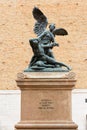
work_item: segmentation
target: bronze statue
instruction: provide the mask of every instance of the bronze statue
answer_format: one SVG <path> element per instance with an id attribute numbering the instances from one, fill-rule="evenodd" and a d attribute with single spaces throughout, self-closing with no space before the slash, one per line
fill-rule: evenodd
<path id="1" fill-rule="evenodd" d="M 32 58 L 28 67 L 26 70 L 23 71 L 28 72 L 33 72 L 37 71 L 36 72 L 40 71 L 45 72 L 62 72 L 69 71 L 71 70 L 69 66 L 65 65 L 64 63 L 58 62 L 55 60 L 52 50 L 53 47 L 58 46 L 59 46 L 59 44 L 55 42 L 55 36 L 58 35 L 68 35 L 68 32 L 64 29 L 63 28 L 55 29 L 55 24 L 50 24 L 49 26 L 49 30 L 46 30 L 46 28 L 48 24 L 47 18 L 46 17 L 39 8 L 35 7 L 34 6 L 33 12 L 32 10 L 33 16 L 37 22 L 36 22 L 34 27 L 34 31 L 37 35 L 37 38 L 31 39 L 29 41 L 31 47 L 33 51 L 34 55 Z"/>

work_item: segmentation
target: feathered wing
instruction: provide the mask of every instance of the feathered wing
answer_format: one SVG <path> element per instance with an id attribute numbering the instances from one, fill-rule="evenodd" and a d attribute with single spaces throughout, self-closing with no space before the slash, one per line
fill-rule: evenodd
<path id="1" fill-rule="evenodd" d="M 48 23 L 47 18 L 39 8 L 35 7 L 34 8 L 32 12 L 33 16 L 37 22 L 35 23 L 34 27 L 34 31 L 37 35 L 38 36 L 44 32 L 46 28 Z"/>
<path id="2" fill-rule="evenodd" d="M 58 35 L 63 35 L 61 36 L 66 35 L 68 35 L 68 32 L 63 28 L 57 28 L 59 29 L 55 29 L 52 33 L 55 35 L 53 36 Z"/>

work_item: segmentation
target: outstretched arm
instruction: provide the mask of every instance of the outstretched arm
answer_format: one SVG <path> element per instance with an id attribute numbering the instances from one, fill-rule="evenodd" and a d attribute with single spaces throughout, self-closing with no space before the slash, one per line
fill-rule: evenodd
<path id="1" fill-rule="evenodd" d="M 59 44 L 57 43 L 51 43 L 50 45 L 50 43 L 46 45 L 42 44 L 40 45 L 44 48 L 53 48 L 55 46 L 59 46 Z"/>
<path id="2" fill-rule="evenodd" d="M 47 35 L 47 31 L 45 31 L 39 36 L 38 37 L 38 41 L 40 41 Z"/>

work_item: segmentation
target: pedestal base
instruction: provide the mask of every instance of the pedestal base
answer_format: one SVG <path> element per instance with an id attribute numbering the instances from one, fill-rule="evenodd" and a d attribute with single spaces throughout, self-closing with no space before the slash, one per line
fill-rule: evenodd
<path id="1" fill-rule="evenodd" d="M 52 130 L 77 130 L 78 126 L 73 122 L 57 122 L 53 123 L 52 121 L 50 122 L 46 123 L 48 122 L 43 122 L 43 125 L 41 122 L 35 123 L 31 123 L 30 125 L 30 122 L 22 122 L 18 123 L 15 127 L 17 128 L 14 130 L 39 130 L 37 129 L 42 130 L 49 130 L 47 129 Z"/>
<path id="2" fill-rule="evenodd" d="M 53 72 L 45 73 L 44 72 L 40 73 L 36 72 L 38 73 L 28 73 L 24 75 L 19 76 L 18 80 L 17 81 L 17 85 L 20 87 L 21 91 L 21 121 L 15 126 L 15 130 L 49 130 L 47 129 L 54 130 L 77 130 L 77 126 L 78 127 L 74 122 L 72 122 L 71 101 L 71 94 L 72 90 L 75 85 L 76 80 L 71 78 L 69 73 L 51 73 Z M 69 78 L 70 76 L 70 80 Z M 69 76 L 66 76 L 67 75 Z M 20 78 L 21 77 L 23 78 Z"/>

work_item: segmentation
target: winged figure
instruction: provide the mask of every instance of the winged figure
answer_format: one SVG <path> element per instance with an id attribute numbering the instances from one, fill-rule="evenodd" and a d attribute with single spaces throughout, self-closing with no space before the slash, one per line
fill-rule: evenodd
<path id="1" fill-rule="evenodd" d="M 34 55 L 31 60 L 29 65 L 28 69 L 24 70 L 27 71 L 70 71 L 71 69 L 70 67 L 63 63 L 59 62 L 56 61 L 53 54 L 52 49 L 53 47 L 58 46 L 60 45 L 57 42 L 56 44 L 55 37 L 57 35 L 68 35 L 68 33 L 64 28 L 60 28 L 56 29 L 55 26 L 55 24 L 50 24 L 49 26 L 49 30 L 47 30 L 48 22 L 47 18 L 44 14 L 39 8 L 35 7 L 34 8 L 32 12 L 33 16 L 36 21 L 35 25 L 34 26 L 34 32 L 37 36 L 37 38 L 31 39 L 29 41 L 30 45 L 32 48 Z"/>
<path id="2" fill-rule="evenodd" d="M 36 22 L 34 27 L 34 31 L 37 35 L 38 36 L 39 36 L 45 31 L 48 24 L 48 22 L 47 18 L 39 8 L 35 7 L 34 8 L 32 12 L 33 14 L 34 19 L 35 17 Z M 68 35 L 68 33 L 65 29 L 61 28 L 55 29 L 55 24 L 50 24 L 49 26 L 50 30 L 53 34 L 54 36 L 57 35 Z"/>

